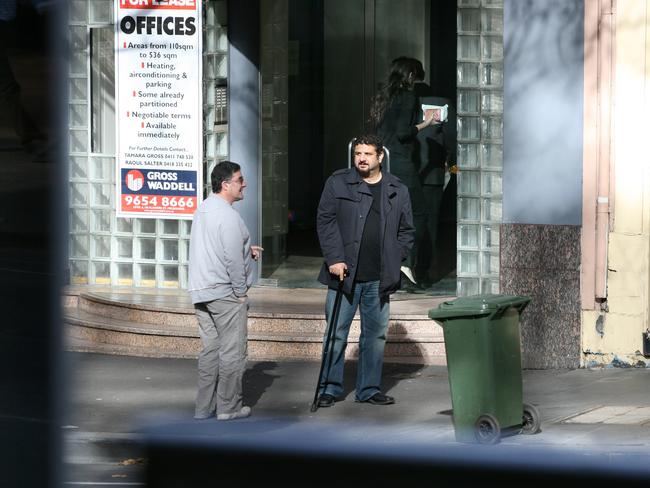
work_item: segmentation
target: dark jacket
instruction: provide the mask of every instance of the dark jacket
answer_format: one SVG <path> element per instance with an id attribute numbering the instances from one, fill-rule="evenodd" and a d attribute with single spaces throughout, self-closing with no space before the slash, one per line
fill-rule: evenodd
<path id="1" fill-rule="evenodd" d="M 420 131 L 417 135 L 414 147 L 414 160 L 419 169 L 422 184 L 443 185 L 445 177 L 445 162 L 449 168 L 456 164 L 456 113 L 452 101 L 446 98 L 432 95 L 430 87 L 423 83 L 416 83 L 414 91 L 419 98 L 419 120 L 423 119 L 421 104 L 448 105 L 448 120 L 440 124 L 427 127 Z"/>
<path id="2" fill-rule="evenodd" d="M 419 108 L 417 98 L 413 92 L 408 90 L 403 90 L 394 97 L 387 108 L 382 120 L 377 129 L 377 134 L 381 137 L 383 144 L 390 150 L 390 171 L 402 179 L 406 185 L 410 187 L 410 180 L 418 175 L 419 169 L 413 161 L 413 145 L 418 132 L 416 126 L 420 121 L 418 120 Z"/>
<path id="3" fill-rule="evenodd" d="M 325 261 L 319 275 L 319 281 L 331 288 L 338 288 L 338 278 L 330 276 L 329 265 L 339 262 L 347 263 L 349 274 L 344 281 L 344 293 L 351 293 L 356 270 L 365 221 L 371 207 L 372 193 L 355 168 L 335 171 L 327 180 L 320 200 L 317 216 L 317 230 L 322 253 Z M 382 197 L 380 226 L 383 237 L 380 243 L 381 248 L 380 279 L 379 293 L 383 296 L 394 292 L 399 289 L 401 264 L 413 245 L 414 233 L 410 201 L 408 191 L 398 178 L 383 171 Z"/>

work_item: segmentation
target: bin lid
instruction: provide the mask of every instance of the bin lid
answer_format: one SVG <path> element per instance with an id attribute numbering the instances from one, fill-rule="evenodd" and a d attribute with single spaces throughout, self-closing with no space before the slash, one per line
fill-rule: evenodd
<path id="1" fill-rule="evenodd" d="M 478 317 L 492 314 L 509 307 L 517 307 L 520 313 L 528 304 L 532 299 L 526 296 L 495 294 L 483 294 L 474 296 L 462 297 L 441 303 L 437 309 L 431 309 L 429 312 L 429 318 L 437 320 L 451 319 L 461 317 L 469 317 L 473 316 Z"/>

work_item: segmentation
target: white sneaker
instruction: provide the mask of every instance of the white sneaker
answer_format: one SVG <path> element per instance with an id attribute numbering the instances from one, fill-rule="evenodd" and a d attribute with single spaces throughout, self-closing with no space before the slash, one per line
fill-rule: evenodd
<path id="1" fill-rule="evenodd" d="M 219 414 L 217 416 L 217 420 L 231 420 L 249 417 L 251 414 L 251 408 L 248 406 L 243 406 L 239 412 Z"/>

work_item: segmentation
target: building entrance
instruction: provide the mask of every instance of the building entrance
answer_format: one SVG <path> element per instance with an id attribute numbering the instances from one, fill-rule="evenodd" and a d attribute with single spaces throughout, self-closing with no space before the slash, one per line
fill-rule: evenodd
<path id="1" fill-rule="evenodd" d="M 368 119 L 372 97 L 386 76 L 390 62 L 400 55 L 421 60 L 425 70 L 425 80 L 436 95 L 456 101 L 456 1 L 411 0 L 399 2 L 384 0 L 334 0 L 305 2 L 300 0 L 272 0 L 260 2 L 262 170 L 262 240 L 265 250 L 261 276 L 264 283 L 288 287 L 320 286 L 315 279 L 322 261 L 315 228 L 317 206 L 325 179 L 334 171 L 348 165 L 347 147 L 351 138 L 373 129 Z M 456 181 L 452 178 L 447 187 L 438 225 L 438 245 L 433 252 L 423 253 L 419 258 L 431 265 L 436 285 L 429 289 L 431 293 L 452 294 L 456 292 Z"/>

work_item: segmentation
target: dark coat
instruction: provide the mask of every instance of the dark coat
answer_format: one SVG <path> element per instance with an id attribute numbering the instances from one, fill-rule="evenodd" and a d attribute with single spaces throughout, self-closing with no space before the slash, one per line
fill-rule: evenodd
<path id="1" fill-rule="evenodd" d="M 364 225 L 372 203 L 372 193 L 355 168 L 336 171 L 328 178 L 321 196 L 317 216 L 317 230 L 324 261 L 318 280 L 330 288 L 336 289 L 338 285 L 338 277 L 332 277 L 329 272 L 329 265 L 339 262 L 347 263 L 349 274 L 345 279 L 343 291 L 347 294 L 351 292 L 357 266 Z M 383 237 L 380 243 L 381 260 L 379 294 L 384 296 L 399 290 L 401 264 L 413 245 L 414 233 L 410 200 L 408 191 L 398 178 L 383 171 L 382 196 L 380 226 Z"/>

